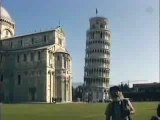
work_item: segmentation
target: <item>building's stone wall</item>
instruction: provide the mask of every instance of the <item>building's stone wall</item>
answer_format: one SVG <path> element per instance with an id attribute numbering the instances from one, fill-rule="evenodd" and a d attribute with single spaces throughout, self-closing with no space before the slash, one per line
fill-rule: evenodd
<path id="1" fill-rule="evenodd" d="M 71 66 L 72 62 L 70 54 L 67 51 L 65 47 L 65 38 L 64 34 L 61 29 L 62 28 L 57 28 L 57 29 L 50 31 L 17 37 L 9 38 L 1 40 L 0 49 L 0 74 L 3 78 L 3 82 L 5 87 L 4 90 L 5 102 L 27 102 L 31 101 L 48 102 L 52 102 L 53 98 L 60 98 L 64 102 L 72 102 L 72 70 Z M 57 56 L 61 56 L 59 60 L 57 60 Z M 65 74 L 61 74 L 62 71 L 65 71 Z M 70 80 L 67 79 L 68 75 L 70 78 Z M 66 90 L 65 86 L 69 86 Z M 58 40 L 61 39 L 61 42 Z"/>
<path id="2" fill-rule="evenodd" d="M 49 31 L 47 32 L 37 33 L 29 35 L 23 36 L 15 37 L 4 39 L 2 41 L 1 45 L 1 49 L 6 50 L 10 50 L 25 49 L 29 48 L 38 47 L 49 45 L 51 45 L 55 44 L 55 40 L 54 31 Z"/>

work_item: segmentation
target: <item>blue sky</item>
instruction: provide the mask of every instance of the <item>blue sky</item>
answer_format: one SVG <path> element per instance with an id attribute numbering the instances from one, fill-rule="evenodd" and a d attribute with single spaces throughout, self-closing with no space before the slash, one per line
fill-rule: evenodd
<path id="1" fill-rule="evenodd" d="M 86 35 L 86 31 L 89 27 L 89 18 L 95 16 L 95 9 L 98 8 L 98 15 L 103 16 L 108 18 L 110 22 L 110 28 L 112 32 L 112 51 L 111 80 L 111 84 L 120 84 L 121 81 L 134 80 L 148 80 L 148 82 L 159 82 L 159 0 L 42 0 L 3 0 L 3 5 L 9 12 L 16 22 L 17 35 L 26 34 L 32 33 L 36 31 L 43 31 L 47 30 L 57 27 L 60 19 L 61 26 L 62 26 L 66 32 L 67 38 L 67 46 L 72 56 L 73 64 L 74 82 L 83 82 L 84 65 L 85 47 Z"/>

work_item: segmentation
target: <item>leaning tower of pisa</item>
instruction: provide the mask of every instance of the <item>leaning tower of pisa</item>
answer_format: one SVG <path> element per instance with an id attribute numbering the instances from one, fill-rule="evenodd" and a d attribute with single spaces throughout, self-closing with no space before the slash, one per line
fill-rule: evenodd
<path id="1" fill-rule="evenodd" d="M 104 17 L 93 17 L 89 19 L 90 25 L 90 27 L 88 31 L 87 29 L 86 36 L 86 43 L 85 58 L 84 77 L 84 82 L 85 90 L 84 97 L 85 101 L 86 99 L 93 102 L 104 101 L 106 98 L 107 100 L 107 92 L 109 85 L 109 80 L 110 66 L 110 62 L 111 42 L 111 32 L 109 29 L 108 24 L 109 26 L 108 19 Z"/>

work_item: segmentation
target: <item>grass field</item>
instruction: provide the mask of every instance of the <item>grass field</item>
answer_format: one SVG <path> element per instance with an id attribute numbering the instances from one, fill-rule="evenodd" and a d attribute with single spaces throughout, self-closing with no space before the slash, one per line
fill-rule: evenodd
<path id="1" fill-rule="evenodd" d="M 4 104 L 3 107 L 3 120 L 105 120 L 104 112 L 105 110 L 106 104 L 79 104 L 73 103 L 71 104 Z M 141 102 L 137 103 L 133 103 L 134 106 L 136 110 L 136 114 L 133 116 L 134 120 L 150 120 L 150 118 L 151 116 L 156 114 L 156 108 L 158 104 L 158 102 Z"/>

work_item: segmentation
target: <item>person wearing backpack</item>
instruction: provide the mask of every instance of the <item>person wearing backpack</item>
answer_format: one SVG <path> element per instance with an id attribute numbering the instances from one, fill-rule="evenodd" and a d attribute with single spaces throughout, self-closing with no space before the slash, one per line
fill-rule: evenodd
<path id="1" fill-rule="evenodd" d="M 114 86 L 109 89 L 111 90 L 109 90 L 112 101 L 107 105 L 105 112 L 106 120 L 132 120 L 131 114 L 134 114 L 135 113 L 135 109 L 134 108 L 129 100 L 130 99 L 126 99 L 124 98 L 122 93 L 119 87 L 118 86 Z"/>

